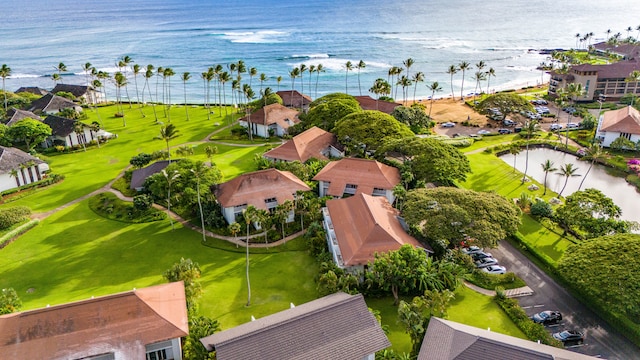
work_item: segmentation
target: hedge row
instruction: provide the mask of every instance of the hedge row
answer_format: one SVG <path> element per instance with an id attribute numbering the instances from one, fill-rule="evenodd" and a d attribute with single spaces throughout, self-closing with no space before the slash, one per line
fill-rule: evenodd
<path id="1" fill-rule="evenodd" d="M 0 230 L 4 230 L 10 228 L 10 227 L 23 221 L 31 214 L 30 208 L 23 206 L 19 206 L 0 210 Z"/>
<path id="2" fill-rule="evenodd" d="M 556 347 L 562 348 L 563 344 L 559 341 L 553 338 L 551 334 L 547 331 L 543 325 L 533 322 L 515 299 L 507 298 L 503 296 L 497 295 L 493 298 L 501 308 L 506 312 L 509 317 L 516 325 L 527 337 L 529 339 L 533 341 L 539 341 L 544 344 Z"/>
<path id="3" fill-rule="evenodd" d="M 11 189 L 5 191 L 0 194 L 0 196 L 5 196 L 16 193 L 21 191 L 38 187 L 42 187 L 50 185 L 64 180 L 65 176 L 58 174 L 49 174 L 49 176 L 39 181 Z"/>
<path id="4" fill-rule="evenodd" d="M 39 219 L 35 219 L 30 221 L 3 235 L 0 239 L 0 249 L 8 245 L 11 240 L 25 233 L 29 230 L 34 227 L 39 223 Z"/>

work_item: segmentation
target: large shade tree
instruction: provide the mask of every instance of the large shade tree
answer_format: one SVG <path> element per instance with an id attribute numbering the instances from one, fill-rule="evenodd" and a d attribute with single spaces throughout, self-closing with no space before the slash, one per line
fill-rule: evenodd
<path id="1" fill-rule="evenodd" d="M 330 94 L 317 99 L 310 104 L 310 108 L 307 114 L 301 115 L 301 118 L 304 128 L 308 128 L 316 126 L 327 131 L 332 131 L 337 121 L 348 115 L 363 111 L 355 98 L 349 95 L 343 94 Z"/>
<path id="2" fill-rule="evenodd" d="M 498 93 L 500 94 L 490 95 L 483 99 L 477 106 L 478 111 L 485 114 L 489 114 L 490 110 L 488 109 L 498 109 L 503 115 L 503 119 L 509 115 L 518 114 L 524 111 L 532 111 L 533 108 L 530 102 L 525 98 L 519 95 L 511 93 Z"/>
<path id="3" fill-rule="evenodd" d="M 520 211 L 513 203 L 500 195 L 495 193 L 488 193 L 448 187 L 440 187 L 433 189 L 418 189 L 409 191 L 406 197 L 403 213 L 407 224 L 418 231 L 420 235 L 429 240 L 436 251 L 434 244 L 445 246 L 452 244 L 456 245 L 466 238 L 474 239 L 479 245 L 492 248 L 497 246 L 498 242 L 506 237 L 515 233 L 520 223 Z"/>
<path id="4" fill-rule="evenodd" d="M 32 150 L 34 146 L 44 141 L 49 136 L 52 134 L 52 129 L 47 125 L 37 120 L 28 118 L 20 120 L 10 127 L 7 131 L 7 135 L 13 143 L 20 142 L 25 142 L 25 149 L 28 151 Z"/>
<path id="5" fill-rule="evenodd" d="M 384 139 L 400 139 L 410 137 L 414 135 L 407 125 L 401 123 L 388 114 L 373 110 L 369 110 L 351 114 L 346 116 L 336 123 L 334 131 L 340 142 L 348 146 L 351 153 L 362 153 L 366 154 L 369 150 L 374 151 L 381 146 Z"/>

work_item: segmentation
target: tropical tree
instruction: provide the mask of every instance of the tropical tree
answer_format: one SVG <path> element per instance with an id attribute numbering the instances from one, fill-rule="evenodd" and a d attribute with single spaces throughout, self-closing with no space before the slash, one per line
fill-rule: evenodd
<path id="1" fill-rule="evenodd" d="M 415 103 L 416 99 L 416 94 L 417 86 L 419 82 L 424 82 L 425 78 L 425 74 L 423 72 L 417 71 L 419 72 L 416 72 L 411 80 L 414 84 L 413 100 Z"/>
<path id="2" fill-rule="evenodd" d="M 370 92 L 375 94 L 376 96 L 376 110 L 378 110 L 378 104 L 380 96 L 381 95 L 383 95 L 387 96 L 390 94 L 391 90 L 391 86 L 388 82 L 381 78 L 377 78 L 379 79 L 376 79 L 373 85 L 369 90 Z"/>
<path id="3" fill-rule="evenodd" d="M 407 58 L 407 59 L 402 62 L 402 63 L 406 70 L 406 76 L 409 77 L 410 75 L 409 71 L 411 67 L 415 64 L 415 60 L 412 58 Z"/>
<path id="4" fill-rule="evenodd" d="M 62 73 L 67 71 L 67 69 L 66 65 L 62 62 L 61 62 L 56 66 L 54 66 L 54 69 L 58 72 L 57 75 L 57 81 L 60 81 L 62 84 Z"/>
<path id="5" fill-rule="evenodd" d="M 547 189 L 547 177 L 550 172 L 553 172 L 558 170 L 558 169 L 554 167 L 554 162 L 550 160 L 547 159 L 544 163 L 541 164 L 543 170 L 545 174 L 544 180 L 544 184 L 545 188 L 543 195 L 546 195 Z"/>
<path id="6" fill-rule="evenodd" d="M 169 163 L 171 163 L 171 154 L 169 144 L 170 141 L 180 136 L 179 131 L 174 124 L 168 124 L 166 125 L 162 125 L 160 129 L 160 134 L 154 139 L 165 141 L 168 155 Z"/>
<path id="7" fill-rule="evenodd" d="M 602 149 L 599 143 L 593 143 L 589 148 L 584 158 L 591 161 L 589 167 L 587 171 L 583 177 L 579 185 L 578 191 L 580 191 L 583 184 L 594 164 L 594 163 L 604 156 Z"/>
<path id="8" fill-rule="evenodd" d="M 497 93 L 499 94 L 489 95 L 481 101 L 477 106 L 478 111 L 486 114 L 490 113 L 490 109 L 496 108 L 503 114 L 503 118 L 513 114 L 518 114 L 522 112 L 534 110 L 531 104 L 527 99 L 517 94 L 511 93 Z"/>
<path id="9" fill-rule="evenodd" d="M 458 64 L 458 69 L 463 72 L 462 73 L 461 93 L 461 100 L 464 101 L 464 97 L 463 95 L 464 89 L 465 71 L 471 69 L 471 67 L 470 63 L 466 61 L 463 61 Z"/>
<path id="10" fill-rule="evenodd" d="M 479 86 L 481 91 L 481 87 L 480 85 L 481 81 L 482 81 L 486 80 L 487 76 L 485 72 L 480 71 L 476 71 L 473 78 L 476 82 L 476 86 L 474 90 L 474 95 L 473 99 L 475 100 L 478 90 Z"/>
<path id="11" fill-rule="evenodd" d="M 316 77 L 315 92 L 316 98 L 317 96 L 317 91 L 319 80 L 320 73 L 324 73 L 325 71 L 323 64 L 318 64 L 316 67 Z"/>
<path id="12" fill-rule="evenodd" d="M 517 156 L 521 151 L 521 150 L 520 146 L 516 144 L 512 144 L 509 148 L 509 153 L 514 156 L 513 172 L 515 173 L 516 171 L 516 164 Z"/>
<path id="13" fill-rule="evenodd" d="M 361 86 L 360 79 L 360 71 L 365 68 L 366 68 L 366 65 L 364 61 L 362 60 L 360 60 L 356 66 L 356 67 L 358 71 L 357 76 L 358 74 L 358 81 L 359 95 L 362 96 Z"/>
<path id="14" fill-rule="evenodd" d="M 167 216 L 169 217 L 172 230 L 172 231 L 175 230 L 174 226 L 173 219 L 170 213 L 171 211 L 170 206 L 171 208 L 171 190 L 172 184 L 175 180 L 179 178 L 180 174 L 177 170 L 174 170 L 172 174 L 167 173 L 166 169 L 162 169 L 162 175 L 163 175 L 166 181 L 167 187 Z"/>
<path id="15" fill-rule="evenodd" d="M 437 81 L 435 81 L 428 86 L 428 89 L 431 90 L 432 94 L 431 97 L 429 111 L 428 116 L 431 120 L 431 114 L 433 103 L 435 99 L 435 93 L 438 92 L 442 91 L 442 88 Z"/>
<path id="16" fill-rule="evenodd" d="M 163 273 L 163 277 L 169 282 L 173 282 L 182 281 L 184 284 L 188 312 L 192 314 L 197 311 L 197 301 L 202 293 L 202 287 L 199 281 L 201 274 L 201 270 L 198 263 L 188 259 L 181 258 L 179 262 L 174 264 Z"/>
<path id="17" fill-rule="evenodd" d="M 186 85 L 187 81 L 191 79 L 191 76 L 189 72 L 183 72 L 181 78 L 182 82 L 183 80 L 184 99 L 184 103 L 186 114 L 186 120 L 189 121 L 189 117 L 187 100 L 186 95 Z"/>
<path id="18" fill-rule="evenodd" d="M 490 78 L 496 76 L 495 69 L 491 67 L 490 67 L 488 71 L 485 72 L 487 83 L 487 89 L 486 94 L 490 94 L 489 90 L 490 88 Z"/>
<path id="19" fill-rule="evenodd" d="M 383 139 L 400 139 L 414 136 L 414 134 L 407 125 L 401 123 L 390 115 L 374 110 L 369 110 L 350 114 L 339 120 L 333 130 L 341 143 L 346 144 L 354 152 L 361 152 L 365 154 L 370 150 L 375 151 L 382 143 Z"/>
<path id="20" fill-rule="evenodd" d="M 451 93 L 453 99 L 455 102 L 455 97 L 453 87 L 453 75 L 455 75 L 459 70 L 457 66 L 452 64 L 453 65 L 450 65 L 446 73 L 450 75 L 450 79 Z"/>
<path id="21" fill-rule="evenodd" d="M 584 88 L 583 88 L 581 83 L 569 83 L 565 88 L 567 97 L 569 98 L 574 106 L 578 98 L 584 96 L 585 92 Z M 565 148 L 568 148 L 568 142 L 569 138 L 568 131 L 568 124 L 567 127 L 567 132 L 565 135 Z M 570 112 L 567 120 L 567 124 L 571 123 L 572 113 Z"/>
<path id="22" fill-rule="evenodd" d="M 213 155 L 218 153 L 218 149 L 217 146 L 213 146 L 207 145 L 204 150 L 207 157 L 210 161 Z"/>
<path id="23" fill-rule="evenodd" d="M 571 163 L 567 163 L 560 167 L 560 169 L 558 173 L 557 174 L 565 177 L 565 181 L 563 186 L 559 194 L 558 193 L 558 197 L 561 197 L 563 192 L 565 189 L 567 184 L 570 177 L 576 177 L 581 175 L 577 174 L 578 168 L 574 166 L 575 165 Z"/>
<path id="24" fill-rule="evenodd" d="M 7 64 L 3 64 L 0 68 L 0 76 L 2 79 L 2 88 L 4 96 L 4 104 L 5 114 L 7 110 L 7 96 L 5 84 L 5 79 L 11 75 L 11 68 L 6 65 Z"/>
<path id="25" fill-rule="evenodd" d="M 294 208 L 294 203 L 289 200 L 285 200 L 282 204 L 278 204 L 275 209 L 274 215 L 280 222 L 282 234 L 282 239 L 286 238 L 285 237 L 285 225 L 288 217 L 291 212 Z"/>
<path id="26" fill-rule="evenodd" d="M 280 91 L 280 83 L 281 83 L 283 79 L 282 76 L 278 76 L 276 79 L 277 85 L 277 91 Z"/>
<path id="27" fill-rule="evenodd" d="M 304 63 L 299 66 L 299 76 L 301 80 L 300 81 L 301 85 L 301 89 L 300 93 L 303 94 L 304 92 L 304 80 L 303 78 L 304 74 L 308 69 L 308 67 Z M 293 99 L 292 100 L 293 102 Z"/>
<path id="28" fill-rule="evenodd" d="M 51 128 L 46 124 L 37 120 L 29 118 L 20 120 L 10 127 L 7 131 L 7 136 L 14 142 L 25 141 L 25 148 L 27 152 L 31 151 L 35 145 L 44 141 L 47 137 L 51 135 Z"/>
<path id="29" fill-rule="evenodd" d="M 345 65 L 345 93 L 348 94 L 348 75 L 349 71 L 353 70 L 353 65 L 351 61 L 347 61 Z"/>
<path id="30" fill-rule="evenodd" d="M 247 233 L 246 242 L 246 277 L 248 289 L 248 295 L 247 302 L 246 306 L 250 306 L 251 302 L 251 290 L 249 272 L 249 229 L 252 222 L 255 222 L 257 215 L 257 209 L 253 205 L 249 205 L 243 211 L 243 215 L 245 220 L 246 226 L 246 235 Z"/>
<path id="31" fill-rule="evenodd" d="M 86 140 L 84 134 L 84 129 L 86 125 L 83 123 L 79 121 L 75 121 L 73 127 L 79 141 L 82 145 L 83 149 L 86 153 Z"/>
<path id="32" fill-rule="evenodd" d="M 403 103 L 406 103 L 407 99 L 407 90 L 411 85 L 411 80 L 406 76 L 404 75 L 399 79 L 397 84 L 401 86 L 402 87 Z"/>
<path id="33" fill-rule="evenodd" d="M 195 167 L 190 170 L 196 180 L 197 188 L 196 186 L 197 195 L 197 199 L 199 210 L 201 222 L 201 226 L 202 236 L 203 242 L 206 242 L 204 215 L 201 199 L 201 193 L 200 188 L 201 180 L 205 175 L 206 170 L 206 166 L 203 162 L 199 161 L 195 163 Z"/>
<path id="34" fill-rule="evenodd" d="M 640 83 L 640 70 L 633 70 L 625 79 L 624 81 L 628 83 L 635 83 L 635 87 L 637 88 L 638 87 L 638 83 Z M 634 105 L 635 100 L 637 96 L 634 94 L 632 94 L 631 103 L 632 108 Z"/>
<path id="35" fill-rule="evenodd" d="M 167 108 L 165 111 L 166 117 L 168 118 L 168 122 L 170 122 L 170 111 L 172 102 L 171 101 L 171 77 L 175 75 L 175 71 L 171 68 L 170 69 L 169 67 L 164 69 L 163 74 L 163 78 L 166 78 L 167 97 L 166 98 Z"/>
<path id="36" fill-rule="evenodd" d="M 10 314 L 14 312 L 19 311 L 22 306 L 22 302 L 19 298 L 17 292 L 13 288 L 9 287 L 10 288 L 3 288 L 0 293 L 0 315 Z"/>
<path id="37" fill-rule="evenodd" d="M 126 86 L 127 82 L 127 78 L 124 74 L 120 72 L 116 72 L 114 75 L 114 82 L 116 89 L 116 99 L 118 112 L 118 116 L 123 117 L 123 126 L 126 127 L 126 123 L 124 111 L 122 107 L 121 93 L 121 89 Z"/>
<path id="38" fill-rule="evenodd" d="M 251 110 L 249 106 L 246 106 L 245 109 L 247 117 L 247 124 L 248 134 L 251 142 L 252 140 L 253 142 L 253 132 L 251 120 Z M 243 93 L 247 100 L 247 105 L 254 97 L 255 99 L 255 94 L 251 87 L 247 84 L 243 84 Z"/>
<path id="39" fill-rule="evenodd" d="M 628 233 L 630 228 L 630 223 L 619 219 L 622 214 L 621 209 L 608 197 L 600 191 L 596 189 L 589 188 L 583 191 L 577 191 L 567 197 L 565 203 L 556 209 L 556 217 L 566 230 L 573 229 L 577 229 L 587 238 L 592 238 L 619 233 Z"/>
<path id="40" fill-rule="evenodd" d="M 240 224 L 235 221 L 228 225 L 229 232 L 233 235 L 235 240 L 237 240 L 237 235 L 241 230 L 242 228 Z"/>

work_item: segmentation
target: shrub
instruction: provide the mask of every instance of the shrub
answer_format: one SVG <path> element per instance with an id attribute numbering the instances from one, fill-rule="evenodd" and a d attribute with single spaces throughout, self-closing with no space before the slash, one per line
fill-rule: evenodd
<path id="1" fill-rule="evenodd" d="M 24 206 L 19 206 L 6 209 L 0 210 L 0 230 L 8 229 L 10 227 L 25 220 L 31 213 L 30 209 Z"/>
<path id="2" fill-rule="evenodd" d="M 538 324 L 531 321 L 524 310 L 520 307 L 518 302 L 513 299 L 496 296 L 494 299 L 499 306 L 503 309 L 520 330 L 532 341 L 539 341 L 544 344 L 557 347 L 563 347 L 562 343 L 552 337 L 542 324 Z"/>
<path id="3" fill-rule="evenodd" d="M 130 160 L 130 164 L 135 167 L 137 168 L 141 168 L 145 166 L 150 163 L 153 159 L 153 155 L 145 153 L 141 153 L 132 157 Z"/>
<path id="4" fill-rule="evenodd" d="M 0 239 L 0 249 L 7 245 L 12 239 L 21 235 L 25 233 L 29 230 L 34 227 L 40 222 L 37 218 L 19 226 L 3 235 Z"/>
<path id="5" fill-rule="evenodd" d="M 551 205 L 542 199 L 537 199 L 530 207 L 530 215 L 541 218 L 551 218 L 553 215 L 553 209 Z"/>
<path id="6" fill-rule="evenodd" d="M 503 289 L 513 289 L 526 286 L 526 283 L 520 278 L 512 272 L 500 275 L 496 274 L 489 274 L 474 268 L 473 272 L 465 276 L 465 279 L 471 283 L 484 289 L 493 290 L 499 287 Z"/>
<path id="7" fill-rule="evenodd" d="M 142 194 L 133 197 L 133 205 L 136 210 L 140 212 L 143 212 L 149 209 L 150 209 L 153 204 L 153 200 L 151 196 L 146 194 Z"/>

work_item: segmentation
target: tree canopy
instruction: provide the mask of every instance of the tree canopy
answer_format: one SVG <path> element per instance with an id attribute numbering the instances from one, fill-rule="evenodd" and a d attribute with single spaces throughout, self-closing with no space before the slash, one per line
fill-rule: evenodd
<path id="1" fill-rule="evenodd" d="M 163 273 L 163 277 L 170 282 L 183 281 L 184 283 L 187 307 L 191 311 L 197 311 L 197 301 L 202 292 L 202 288 L 198 280 L 201 275 L 201 271 L 199 265 L 190 259 L 181 258 L 180 262 L 176 263 L 170 268 Z"/>
<path id="2" fill-rule="evenodd" d="M 308 113 L 300 116 L 305 129 L 314 126 L 321 128 L 327 131 L 332 131 L 337 121 L 350 114 L 361 112 L 362 110 L 358 102 L 352 96 L 341 94 L 330 94 L 314 101 Z"/>
<path id="3" fill-rule="evenodd" d="M 512 202 L 497 194 L 447 187 L 441 187 L 433 189 L 418 189 L 407 192 L 403 213 L 407 224 L 418 232 L 432 244 L 441 244 L 445 247 L 449 244 L 458 244 L 466 238 L 474 238 L 478 245 L 486 247 L 496 247 L 499 240 L 515 233 L 520 223 L 520 211 Z"/>
<path id="4" fill-rule="evenodd" d="M 423 138 L 411 137 L 413 138 L 395 139 L 385 139 L 385 143 L 378 151 L 378 156 L 383 156 L 391 152 L 398 153 L 404 157 L 404 163 L 410 170 L 414 177 L 414 181 L 421 180 L 446 185 L 450 185 L 455 181 L 466 181 L 466 176 L 471 170 L 467 157 L 463 154 L 454 146 L 432 138 Z"/>
<path id="5" fill-rule="evenodd" d="M 21 309 L 22 303 L 18 296 L 16 292 L 13 288 L 6 288 L 1 290 L 0 295 L 0 315 L 12 313 Z"/>
<path id="6" fill-rule="evenodd" d="M 352 100 L 357 102 L 353 96 L 343 93 L 331 93 L 318 98 L 309 104 L 310 109 L 311 109 L 321 104 L 336 100 Z"/>
<path id="7" fill-rule="evenodd" d="M 384 140 L 399 139 L 415 136 L 407 125 L 401 123 L 391 116 L 383 112 L 372 110 L 368 110 L 348 115 L 337 122 L 334 131 L 340 142 L 348 147 L 351 152 L 359 153 L 361 151 L 365 153 L 370 150 L 374 151 L 383 144 Z"/>
<path id="8" fill-rule="evenodd" d="M 36 145 L 44 141 L 52 132 L 51 128 L 47 125 L 37 120 L 29 118 L 25 118 L 17 122 L 8 129 L 7 134 L 13 143 L 23 141 L 25 144 L 26 150 L 29 151 Z"/>
<path id="9" fill-rule="evenodd" d="M 498 94 L 488 96 L 477 105 L 477 108 L 481 113 L 488 114 L 490 109 L 494 108 L 499 110 L 503 115 L 503 119 L 509 115 L 520 113 L 522 111 L 533 111 L 533 106 L 523 97 L 514 93 L 500 93 Z"/>
<path id="10" fill-rule="evenodd" d="M 591 297 L 595 301 L 600 302 L 602 306 L 631 319 L 640 319 L 640 289 L 637 285 L 640 281 L 640 258 L 637 253 L 640 246 L 640 235 L 634 234 L 619 234 L 600 237 L 571 246 L 567 249 L 558 264 L 558 271 L 574 286 Z"/>
<path id="11" fill-rule="evenodd" d="M 433 126 L 433 122 L 429 118 L 425 110 L 425 106 L 421 104 L 416 103 L 409 107 L 403 106 L 399 106 L 395 108 L 391 115 L 396 119 L 402 123 L 408 125 L 411 130 L 415 133 L 421 133 L 425 130 Z"/>
<path id="12" fill-rule="evenodd" d="M 592 238 L 615 233 L 625 233 L 629 231 L 629 223 L 619 219 L 622 213 L 621 209 L 611 199 L 598 190 L 590 188 L 583 191 L 577 191 L 567 197 L 565 203 L 557 208 L 556 213 L 557 221 L 567 228 L 577 230 L 587 238 Z"/>

